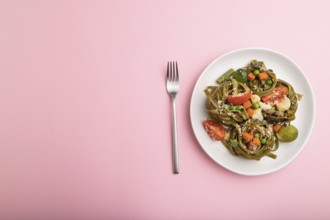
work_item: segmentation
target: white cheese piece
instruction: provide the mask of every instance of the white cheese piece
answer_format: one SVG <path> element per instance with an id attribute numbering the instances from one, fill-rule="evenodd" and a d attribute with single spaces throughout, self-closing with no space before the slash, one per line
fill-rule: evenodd
<path id="1" fill-rule="evenodd" d="M 265 104 L 267 103 L 260 102 L 259 105 L 262 110 L 269 110 L 273 107 L 269 104 Z"/>
<path id="2" fill-rule="evenodd" d="M 289 109 L 291 105 L 291 103 L 290 99 L 286 96 L 285 95 L 282 101 L 277 103 L 277 109 L 280 111 L 285 111 Z"/>
<path id="3" fill-rule="evenodd" d="M 261 108 L 257 108 L 259 109 L 254 110 L 254 114 L 252 116 L 253 119 L 257 119 L 261 121 L 263 120 L 263 117 Z"/>
<path id="4" fill-rule="evenodd" d="M 255 94 L 251 96 L 251 99 L 252 103 L 256 103 L 260 102 L 261 99 L 260 98 L 258 95 Z"/>

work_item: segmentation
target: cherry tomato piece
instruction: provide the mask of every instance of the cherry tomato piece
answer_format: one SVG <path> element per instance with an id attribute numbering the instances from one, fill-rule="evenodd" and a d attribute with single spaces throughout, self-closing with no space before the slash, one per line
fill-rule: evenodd
<path id="1" fill-rule="evenodd" d="M 221 124 L 213 120 L 209 119 L 203 122 L 203 125 L 206 131 L 211 138 L 217 141 L 221 141 L 224 138 L 226 130 L 225 129 Z"/>
<path id="2" fill-rule="evenodd" d="M 268 95 L 261 97 L 262 101 L 265 103 L 273 102 L 278 100 L 278 101 L 282 100 L 287 93 L 288 91 L 287 87 L 283 86 L 278 86 L 280 87 L 277 87 Z"/>
<path id="3" fill-rule="evenodd" d="M 241 105 L 243 104 L 250 99 L 252 95 L 251 91 L 247 91 L 247 92 L 236 94 L 238 95 L 230 95 L 227 97 L 227 101 L 232 104 L 235 105 Z"/>

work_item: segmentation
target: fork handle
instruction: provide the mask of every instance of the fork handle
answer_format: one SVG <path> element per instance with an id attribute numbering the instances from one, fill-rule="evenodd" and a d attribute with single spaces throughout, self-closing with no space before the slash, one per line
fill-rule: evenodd
<path id="1" fill-rule="evenodd" d="M 177 127 L 176 112 L 175 97 L 173 97 L 172 100 L 172 108 L 173 112 L 172 117 L 172 147 L 173 165 L 173 171 L 175 174 L 179 174 L 179 169 L 178 148 L 177 143 L 178 145 L 177 136 Z"/>

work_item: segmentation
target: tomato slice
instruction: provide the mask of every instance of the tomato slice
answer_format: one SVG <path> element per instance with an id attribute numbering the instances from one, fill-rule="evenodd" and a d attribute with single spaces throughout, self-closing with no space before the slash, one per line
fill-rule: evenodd
<path id="1" fill-rule="evenodd" d="M 278 86 L 280 87 L 277 87 L 273 90 L 271 94 L 261 97 L 262 101 L 265 103 L 273 102 L 275 101 L 279 101 L 283 99 L 285 95 L 287 95 L 288 90 L 287 87 L 283 86 Z"/>
<path id="2" fill-rule="evenodd" d="M 217 141 L 221 141 L 224 138 L 226 130 L 225 129 L 221 124 L 213 120 L 209 119 L 203 122 L 203 125 L 206 131 L 211 138 Z"/>
<path id="3" fill-rule="evenodd" d="M 251 91 L 249 91 L 235 95 L 230 95 L 227 97 L 227 101 L 232 104 L 235 105 L 239 105 L 244 103 L 250 99 L 252 94 Z"/>

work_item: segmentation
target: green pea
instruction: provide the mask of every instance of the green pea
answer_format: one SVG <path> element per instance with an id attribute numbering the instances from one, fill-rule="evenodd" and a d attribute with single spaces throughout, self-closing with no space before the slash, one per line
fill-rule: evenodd
<path id="1" fill-rule="evenodd" d="M 237 106 L 237 108 L 236 106 L 237 110 L 243 110 L 244 107 L 242 106 Z"/>
<path id="2" fill-rule="evenodd" d="M 253 74 L 257 76 L 258 74 L 259 76 L 260 71 L 256 69 L 256 71 L 255 69 L 253 73 L 255 73 Z"/>
<path id="3" fill-rule="evenodd" d="M 257 103 L 253 103 L 252 108 L 254 109 L 258 109 L 259 108 L 259 104 Z"/>
<path id="4" fill-rule="evenodd" d="M 273 83 L 273 81 L 269 79 L 269 80 L 266 81 L 267 86 L 268 85 L 272 85 Z"/>
<path id="5" fill-rule="evenodd" d="M 254 133 L 254 135 L 253 135 L 255 138 L 259 138 L 260 136 L 260 134 L 258 133 Z"/>
<path id="6" fill-rule="evenodd" d="M 236 106 L 229 106 L 229 110 L 233 111 L 237 110 Z"/>
<path id="7" fill-rule="evenodd" d="M 274 111 L 275 111 L 275 107 L 271 107 L 271 110 Z"/>
<path id="8" fill-rule="evenodd" d="M 252 80 L 252 83 L 255 84 L 257 83 L 257 80 L 253 79 L 255 80 Z"/>
<path id="9" fill-rule="evenodd" d="M 261 144 L 266 144 L 267 140 L 266 138 L 262 138 L 261 140 Z"/>

